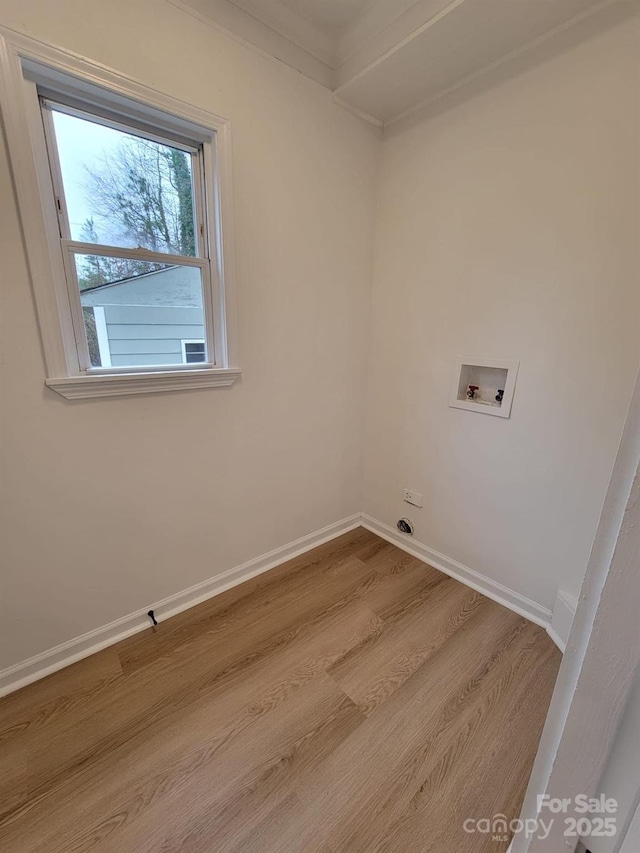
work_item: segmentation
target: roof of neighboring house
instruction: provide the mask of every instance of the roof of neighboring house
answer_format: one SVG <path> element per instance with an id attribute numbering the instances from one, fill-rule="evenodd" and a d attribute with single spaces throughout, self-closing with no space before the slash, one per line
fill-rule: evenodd
<path id="1" fill-rule="evenodd" d="M 103 289 L 119 285 L 126 282 L 140 280 L 148 276 L 154 276 L 159 273 L 163 273 L 170 269 L 178 268 L 177 265 L 171 265 L 159 270 L 154 270 L 134 276 L 129 276 L 124 278 L 118 279 L 91 287 L 83 288 L 81 292 L 86 293 Z"/>
<path id="2" fill-rule="evenodd" d="M 115 305 L 126 305 L 176 307 L 202 307 L 202 290 L 200 270 L 196 267 L 172 266 L 160 270 L 86 289 L 80 292 L 81 302 L 84 307 Z"/>

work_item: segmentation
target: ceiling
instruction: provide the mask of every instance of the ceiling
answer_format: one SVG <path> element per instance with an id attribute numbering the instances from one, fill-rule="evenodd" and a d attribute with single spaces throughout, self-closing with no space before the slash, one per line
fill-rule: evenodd
<path id="1" fill-rule="evenodd" d="M 290 12 L 307 18 L 312 24 L 338 36 L 340 31 L 352 24 L 367 6 L 372 6 L 377 0 L 274 0 L 280 5 L 286 7 Z"/>
<path id="2" fill-rule="evenodd" d="M 494 67 L 547 35 L 619 0 L 429 0 L 169 0 L 203 20 L 237 35 L 334 91 L 334 98 L 365 118 L 384 126 Z"/>

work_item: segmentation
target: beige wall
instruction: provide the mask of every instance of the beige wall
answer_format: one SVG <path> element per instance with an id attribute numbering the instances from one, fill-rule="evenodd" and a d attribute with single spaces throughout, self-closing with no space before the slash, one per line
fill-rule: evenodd
<path id="1" fill-rule="evenodd" d="M 2 279 L 2 480 L 3 510 L 0 639 L 0 669 L 106 623 L 360 510 L 362 405 L 367 303 L 371 276 L 375 171 L 380 133 L 332 103 L 329 92 L 278 62 L 264 58 L 161 0 L 110 0 L 105 4 L 80 0 L 1 0 L 0 23 L 96 60 L 162 91 L 232 119 L 237 240 L 239 340 L 243 378 L 234 388 L 69 403 L 43 387 L 44 369 L 6 157 L 0 156 L 0 275 Z"/>
<path id="2" fill-rule="evenodd" d="M 640 359 L 639 310 L 639 124 L 640 26 L 625 3 L 602 18 L 556 39 L 512 69 L 510 78 L 445 101 L 435 111 L 386 131 L 378 203 L 371 376 L 367 421 L 364 510 L 389 525 L 407 513 L 415 522 L 417 540 L 551 608 L 558 588 L 578 594 Z M 510 421 L 447 407 L 452 364 L 455 355 L 515 358 L 522 362 Z M 424 509 L 416 510 L 401 502 L 404 486 L 425 494 Z"/>

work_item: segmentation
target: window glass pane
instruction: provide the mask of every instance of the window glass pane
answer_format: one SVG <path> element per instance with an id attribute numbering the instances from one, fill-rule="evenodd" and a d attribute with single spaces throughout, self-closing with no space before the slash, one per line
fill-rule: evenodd
<path id="1" fill-rule="evenodd" d="M 193 267 L 155 264 L 97 255 L 74 255 L 91 364 L 96 367 L 131 367 L 184 364 L 182 342 L 186 339 L 205 338 L 201 269 Z M 197 361 L 206 361 L 205 348 L 203 343 Z"/>
<path id="2" fill-rule="evenodd" d="M 185 342 L 185 363 L 201 363 L 206 361 L 205 342 Z"/>
<path id="3" fill-rule="evenodd" d="M 52 113 L 72 239 L 82 242 L 142 249 L 195 257 L 194 198 L 191 155 L 181 150 L 111 128 L 90 120 L 69 115 L 54 109 Z"/>

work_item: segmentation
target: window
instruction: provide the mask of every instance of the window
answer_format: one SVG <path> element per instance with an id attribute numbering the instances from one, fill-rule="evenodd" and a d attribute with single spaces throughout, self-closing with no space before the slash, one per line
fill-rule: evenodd
<path id="1" fill-rule="evenodd" d="M 183 359 L 184 363 L 198 363 L 206 361 L 206 356 L 205 341 L 189 341 L 183 340 L 182 345 Z"/>
<path id="2" fill-rule="evenodd" d="M 40 98 L 65 267 L 72 304 L 79 295 L 82 323 L 74 330 L 82 368 L 134 368 L 207 362 L 208 349 L 213 363 L 215 342 L 202 346 L 202 358 L 184 359 L 177 342 L 186 327 L 206 331 L 203 291 L 210 273 L 207 243 L 204 233 L 202 146 L 161 141 L 123 124 L 117 125 L 98 114 L 82 111 L 62 103 Z M 105 314 L 110 361 L 104 365 L 99 347 L 93 346 L 95 321 L 91 307 L 100 306 Z"/>
<path id="3" fill-rule="evenodd" d="M 96 84 L 96 69 L 76 59 L 70 69 L 67 55 L 47 48 L 47 56 L 34 58 L 35 42 L 13 35 L 5 37 L 4 67 L 6 82 L 0 92 L 7 117 L 7 133 L 30 260 L 48 367 L 47 385 L 69 398 L 232 384 L 240 372 L 230 366 L 231 254 L 228 217 L 222 228 L 225 208 L 227 122 L 146 89 L 109 72 Z M 23 157 L 26 139 L 32 152 L 31 162 Z M 18 78 L 21 104 L 10 84 Z"/>

